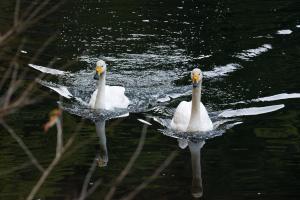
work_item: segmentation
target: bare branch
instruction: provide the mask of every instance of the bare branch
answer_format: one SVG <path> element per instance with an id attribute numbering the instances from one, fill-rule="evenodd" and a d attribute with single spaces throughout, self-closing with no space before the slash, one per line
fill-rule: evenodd
<path id="1" fill-rule="evenodd" d="M 37 160 L 25 144 L 19 136 L 14 132 L 12 128 L 3 121 L 1 120 L 0 122 L 1 124 L 10 134 L 18 143 L 20 146 L 24 151 L 27 155 L 31 161 L 37 168 L 38 169 L 40 170 L 38 171 L 44 172 L 44 169 Z"/>
<path id="2" fill-rule="evenodd" d="M 24 163 L 15 167 L 11 168 L 10 169 L 5 171 L 1 171 L 0 176 L 0 177 L 3 176 L 13 173 L 16 171 L 23 169 L 32 165 L 32 162 L 29 161 L 29 162 Z"/>
<path id="3" fill-rule="evenodd" d="M 95 190 L 99 187 L 100 184 L 101 186 L 102 180 L 103 179 L 98 179 L 93 185 L 87 192 L 85 198 L 87 198 L 92 194 L 96 191 Z"/>
<path id="4" fill-rule="evenodd" d="M 69 148 L 70 148 L 74 141 L 76 137 L 78 132 L 81 128 L 82 124 L 82 120 L 77 126 L 73 134 L 68 140 L 67 142 L 63 147 L 60 154 L 56 155 L 55 157 L 50 164 L 45 170 L 40 178 L 36 184 L 32 189 L 26 200 L 32 200 L 35 196 L 43 184 L 54 168 L 59 162 L 62 157 Z"/>
<path id="5" fill-rule="evenodd" d="M 61 156 L 62 151 L 63 147 L 63 139 L 62 124 L 60 119 L 58 118 L 57 122 L 56 120 L 57 134 L 57 138 L 56 153 L 56 157 Z"/>
<path id="6" fill-rule="evenodd" d="M 130 200 L 132 199 L 140 192 L 146 187 L 153 181 L 154 181 L 161 172 L 172 162 L 177 155 L 178 153 L 177 151 L 173 151 L 167 158 L 154 172 L 149 178 L 137 187 L 136 187 L 134 191 L 130 192 L 126 197 L 122 197 L 121 200 Z"/>
<path id="7" fill-rule="evenodd" d="M 45 170 L 40 178 L 36 184 L 33 188 L 30 193 L 26 199 L 28 200 L 32 200 L 36 194 L 39 190 L 42 185 L 45 181 L 46 179 L 52 171 L 54 167 L 58 164 L 64 152 L 71 146 L 74 141 L 76 135 L 74 134 L 68 141 L 64 147 L 63 146 L 62 153 L 55 157 L 50 164 L 46 170 Z"/>
<path id="8" fill-rule="evenodd" d="M 14 15 L 14 26 L 16 26 L 18 22 L 19 18 L 20 4 L 20 0 L 16 0 L 15 10 Z"/>
<path id="9" fill-rule="evenodd" d="M 144 124 L 139 142 L 139 143 L 135 151 L 131 157 L 129 161 L 126 166 L 116 179 L 113 184 L 109 191 L 105 197 L 105 200 L 109 200 L 112 199 L 113 196 L 116 190 L 116 189 L 127 175 L 138 157 L 142 150 L 146 136 L 148 124 Z M 149 120 L 148 118 L 147 121 Z"/>
<path id="10" fill-rule="evenodd" d="M 88 173 L 87 174 L 83 183 L 83 184 L 80 196 L 78 199 L 79 200 L 84 200 L 87 196 L 87 192 L 89 183 L 91 179 L 92 175 L 94 172 L 96 168 L 97 164 L 96 157 L 93 161 Z"/>
<path id="11" fill-rule="evenodd" d="M 25 10 L 23 15 L 20 17 L 18 13 L 20 8 L 19 6 L 20 2 L 19 4 L 17 1 L 14 16 L 14 26 L 1 36 L 0 37 L 0 46 L 3 46 L 11 39 L 27 29 L 31 26 L 55 11 L 63 4 L 65 3 L 65 0 L 63 0 L 48 8 L 47 7 L 49 4 L 50 0 L 48 0 L 41 2 L 35 1 Z M 34 6 L 39 3 L 42 3 L 36 7 Z"/>
<path id="12" fill-rule="evenodd" d="M 2 89 L 4 85 L 6 82 L 6 81 L 10 75 L 12 71 L 12 67 L 9 67 L 6 71 L 2 78 L 2 80 L 0 82 L 0 89 Z"/>

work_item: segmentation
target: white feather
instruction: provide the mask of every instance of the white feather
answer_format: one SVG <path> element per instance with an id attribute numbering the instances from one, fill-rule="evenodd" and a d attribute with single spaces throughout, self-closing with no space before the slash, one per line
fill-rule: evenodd
<path id="1" fill-rule="evenodd" d="M 105 109 L 108 110 L 112 110 L 115 108 L 127 108 L 130 102 L 128 98 L 125 95 L 125 88 L 120 86 L 112 86 L 106 85 L 105 88 Z M 96 89 L 93 93 L 89 102 L 89 106 L 93 107 L 93 105 L 95 105 L 98 89 Z"/>
<path id="2" fill-rule="evenodd" d="M 187 128 L 189 124 L 191 113 L 192 102 L 182 101 L 177 107 L 171 122 L 171 128 L 175 130 L 184 132 L 187 131 Z M 210 119 L 207 111 L 204 105 L 200 101 L 200 119 L 198 125 L 198 131 L 208 131 L 213 129 L 213 125 L 211 119 Z"/>

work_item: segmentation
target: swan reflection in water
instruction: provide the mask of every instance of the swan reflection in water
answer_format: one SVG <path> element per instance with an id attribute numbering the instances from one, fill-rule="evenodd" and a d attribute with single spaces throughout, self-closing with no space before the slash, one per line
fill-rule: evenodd
<path id="1" fill-rule="evenodd" d="M 105 120 L 95 121 L 96 131 L 96 133 L 99 139 L 99 150 L 97 153 L 96 158 L 97 164 L 99 167 L 103 167 L 107 166 L 109 158 L 108 157 L 107 142 L 105 128 L 106 121 Z"/>
<path id="2" fill-rule="evenodd" d="M 188 145 L 191 155 L 192 177 L 192 182 L 191 191 L 194 198 L 199 198 L 203 196 L 203 188 L 201 172 L 201 150 L 205 143 L 205 140 L 192 140 L 178 139 L 178 145 L 181 149 L 185 149 Z"/>

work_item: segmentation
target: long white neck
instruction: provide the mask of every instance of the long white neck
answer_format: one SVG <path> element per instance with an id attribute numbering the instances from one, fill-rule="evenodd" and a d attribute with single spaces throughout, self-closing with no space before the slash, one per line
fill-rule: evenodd
<path id="1" fill-rule="evenodd" d="M 192 94 L 192 99 L 191 114 L 189 122 L 187 129 L 187 131 L 193 132 L 194 131 L 199 131 L 198 129 L 200 121 L 200 113 L 201 95 L 201 82 L 200 82 L 198 87 L 194 88 L 193 87 Z"/>
<path id="2" fill-rule="evenodd" d="M 202 178 L 201 173 L 201 149 L 203 146 L 205 142 L 195 143 L 191 142 L 189 143 L 189 147 L 191 154 L 192 172 L 192 178 L 193 176 L 192 183 L 192 193 L 195 198 L 198 198 L 202 196 L 203 194 Z"/>
<path id="3" fill-rule="evenodd" d="M 104 72 L 99 78 L 99 80 L 97 82 L 97 87 L 98 91 L 96 97 L 95 105 L 95 109 L 105 109 L 105 93 L 106 77 L 106 72 Z"/>

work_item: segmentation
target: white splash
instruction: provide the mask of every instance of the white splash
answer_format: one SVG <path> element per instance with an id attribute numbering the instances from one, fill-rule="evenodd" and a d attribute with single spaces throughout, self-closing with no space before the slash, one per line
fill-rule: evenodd
<path id="1" fill-rule="evenodd" d="M 300 28 L 300 25 L 296 25 L 296 28 Z"/>
<path id="2" fill-rule="evenodd" d="M 268 51 L 268 50 L 272 49 L 272 45 L 270 44 L 265 44 L 260 47 L 253 49 L 245 50 L 241 53 L 236 54 L 235 57 L 239 58 L 243 60 L 249 61 L 251 57 L 252 58 L 255 57 L 263 53 Z"/>
<path id="3" fill-rule="evenodd" d="M 224 117 L 226 118 L 230 117 L 245 116 L 258 115 L 273 112 L 278 110 L 284 108 L 284 104 L 278 104 L 280 105 L 276 105 L 261 107 L 254 107 L 241 109 L 233 110 L 232 109 L 226 110 L 219 114 L 220 117 Z"/>
<path id="4" fill-rule="evenodd" d="M 273 101 L 285 99 L 298 98 L 300 98 L 300 93 L 290 93 L 292 94 L 285 93 L 281 93 L 283 94 L 272 95 L 274 96 L 262 97 L 257 99 L 251 100 L 254 101 Z"/>
<path id="5" fill-rule="evenodd" d="M 171 93 L 163 97 L 157 99 L 157 102 L 161 103 L 169 101 L 172 99 L 175 99 L 183 96 L 190 95 L 191 93 L 191 92 L 189 89 L 188 91 L 181 93 Z"/>
<path id="6" fill-rule="evenodd" d="M 152 124 L 142 119 L 136 119 L 139 121 L 147 125 L 151 126 Z"/>
<path id="7" fill-rule="evenodd" d="M 241 65 L 235 63 L 231 63 L 224 66 L 218 66 L 213 69 L 214 70 L 208 71 L 204 71 L 203 73 L 206 79 L 207 78 L 217 78 L 221 77 L 226 76 L 230 73 L 233 72 L 242 67 Z M 169 101 L 172 99 L 176 99 L 176 98 L 188 95 L 190 95 L 192 91 L 188 90 L 187 91 L 179 93 L 172 93 L 164 95 L 157 99 L 157 102 L 162 103 Z"/>
<path id="8" fill-rule="evenodd" d="M 161 98 L 160 98 L 156 101 L 160 103 L 166 102 L 171 100 L 172 99 L 168 96 L 165 97 Z"/>
<path id="9" fill-rule="evenodd" d="M 24 54 L 27 54 L 28 52 L 24 50 L 19 51 Z"/>
<path id="10" fill-rule="evenodd" d="M 67 72 L 55 69 L 45 67 L 37 65 L 32 64 L 28 64 L 30 67 L 35 69 L 44 73 L 56 75 L 63 75 L 67 73 Z"/>
<path id="11" fill-rule="evenodd" d="M 300 98 L 300 93 L 281 93 L 283 94 L 279 94 L 265 97 L 261 97 L 256 99 L 252 99 L 249 101 L 241 101 L 233 103 L 231 103 L 231 105 L 242 104 L 250 102 L 267 102 L 281 100 L 285 99 Z"/>
<path id="12" fill-rule="evenodd" d="M 69 91 L 67 87 L 56 84 L 51 83 L 46 81 L 41 80 L 37 81 L 42 85 L 56 92 L 60 95 L 68 99 L 74 98 L 77 101 L 82 105 L 88 106 L 88 103 L 81 99 L 81 98 L 73 96 Z"/>
<path id="13" fill-rule="evenodd" d="M 208 71 L 203 72 L 204 76 L 208 78 L 212 78 L 216 77 L 225 76 L 229 73 L 236 71 L 239 68 L 241 68 L 241 65 L 235 63 L 232 63 L 228 64 L 224 66 L 218 66 L 213 69 L 214 70 Z"/>
<path id="14" fill-rule="evenodd" d="M 121 118 L 129 116 L 129 113 L 127 113 L 123 114 L 116 117 Z"/>
<path id="15" fill-rule="evenodd" d="M 67 87 L 63 86 L 54 87 L 52 86 L 45 86 L 51 89 L 59 94 L 64 97 L 69 99 L 73 97 L 73 95 L 68 91 Z"/>
<path id="16" fill-rule="evenodd" d="M 136 33 L 138 34 L 128 34 L 131 35 L 133 37 L 153 37 L 156 35 L 152 34 L 140 34 Z"/>
<path id="17" fill-rule="evenodd" d="M 213 55 L 201 55 L 195 58 L 193 59 L 201 59 L 211 57 Z"/>
<path id="18" fill-rule="evenodd" d="M 287 35 L 292 33 L 294 31 L 287 29 L 285 30 L 279 30 L 278 29 L 277 34 L 283 35 Z"/>

